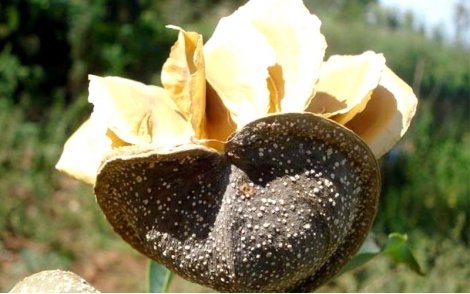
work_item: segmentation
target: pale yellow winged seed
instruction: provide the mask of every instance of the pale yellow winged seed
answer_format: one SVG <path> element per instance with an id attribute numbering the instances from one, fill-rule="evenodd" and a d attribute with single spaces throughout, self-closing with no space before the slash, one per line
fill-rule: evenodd
<path id="1" fill-rule="evenodd" d="M 94 185 L 97 171 L 103 157 L 106 153 L 112 150 L 113 146 L 125 145 L 116 136 L 112 136 L 112 132 L 107 132 L 106 126 L 91 118 L 84 122 L 80 127 L 66 142 L 61 157 L 56 165 L 56 169 L 86 183 Z"/>
<path id="2" fill-rule="evenodd" d="M 332 56 L 323 64 L 321 74 L 317 86 L 317 92 L 307 108 L 306 112 L 318 113 L 331 118 L 341 124 L 344 124 L 350 120 L 358 113 L 364 109 L 372 94 L 372 92 L 377 86 L 382 72 L 385 66 L 385 59 L 382 54 L 377 54 L 371 51 L 367 51 L 359 55 L 336 55 Z"/>
<path id="3" fill-rule="evenodd" d="M 160 148 L 170 148 L 176 145 L 182 144 L 190 142 L 194 132 L 189 122 L 184 119 L 177 106 L 166 91 L 159 87 L 146 85 L 132 80 L 116 77 L 104 77 L 90 76 L 90 88 L 89 101 L 94 104 L 94 110 L 93 114 L 104 122 L 108 128 L 114 132 L 120 139 L 130 144 L 151 144 Z"/>
<path id="4" fill-rule="evenodd" d="M 190 142 L 194 133 L 190 123 L 186 121 L 179 111 L 175 103 L 164 89 L 117 77 L 104 77 L 90 76 L 89 99 L 95 106 L 91 117 L 66 141 L 61 157 L 56 165 L 57 169 L 68 174 L 73 177 L 91 185 L 95 183 L 97 169 L 106 153 L 117 147 L 133 144 L 150 144 L 155 147 L 163 150 L 182 144 Z"/>
<path id="5" fill-rule="evenodd" d="M 233 120 L 239 128 L 251 121 L 267 114 L 270 107 L 270 94 L 267 87 L 268 67 L 274 65 L 275 60 L 274 52 L 263 36 L 241 18 L 226 18 L 220 20 L 213 35 L 204 46 L 204 54 L 206 65 L 207 80 L 229 111 Z"/>
<path id="6" fill-rule="evenodd" d="M 391 70 L 387 66 L 381 76 L 378 87 L 374 91 L 371 98 L 364 111 L 355 116 L 355 117 L 345 125 L 359 135 L 369 146 L 377 158 L 379 158 L 391 149 L 407 130 L 415 113 L 418 101 L 412 89 Z"/>
<path id="7" fill-rule="evenodd" d="M 161 76 L 162 84 L 176 104 L 181 112 L 190 123 L 195 131 L 195 136 L 199 138 L 204 137 L 206 99 L 205 98 L 206 86 L 204 61 L 202 47 L 203 49 L 203 42 L 202 35 L 194 32 L 187 32 L 176 26 L 168 26 L 166 27 L 179 30 L 178 40 L 173 46 L 169 57 L 163 66 Z"/>
<path id="8" fill-rule="evenodd" d="M 231 117 L 230 113 L 223 103 L 221 99 L 208 83 L 207 85 L 206 100 L 206 131 L 207 137 L 212 140 L 206 141 L 205 145 L 209 146 L 217 150 L 222 151 L 224 150 L 224 145 L 230 135 L 235 131 L 237 127 Z"/>
<path id="9" fill-rule="evenodd" d="M 269 74 L 267 81 L 268 87 L 270 94 L 270 106 L 269 113 L 274 113 L 281 112 L 281 102 L 284 95 L 284 82 L 282 78 L 282 68 L 277 64 L 268 68 Z"/>
<path id="10" fill-rule="evenodd" d="M 313 95 L 316 82 L 318 78 L 326 47 L 326 41 L 320 31 L 321 21 L 314 15 L 310 13 L 301 0 L 252 0 L 238 9 L 233 15 L 229 17 L 230 21 L 235 22 L 241 19 L 252 26 L 256 31 L 260 32 L 275 52 L 275 65 L 280 67 L 270 72 L 278 93 L 282 93 L 280 99 L 282 112 L 302 112 Z"/>

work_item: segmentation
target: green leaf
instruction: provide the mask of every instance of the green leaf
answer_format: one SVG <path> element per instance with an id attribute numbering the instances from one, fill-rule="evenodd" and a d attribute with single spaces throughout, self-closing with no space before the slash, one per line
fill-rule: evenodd
<path id="1" fill-rule="evenodd" d="M 339 275 L 357 268 L 362 265 L 366 263 L 373 258 L 378 255 L 379 255 L 382 249 L 378 246 L 374 240 L 373 235 L 369 234 L 366 239 L 357 253 L 352 259 L 341 271 Z"/>
<path id="2" fill-rule="evenodd" d="M 163 293 L 167 292 L 170 283 L 173 276 L 172 272 L 162 265 L 152 260 L 149 260 L 148 265 L 147 275 L 148 283 L 148 293 Z"/>
<path id="3" fill-rule="evenodd" d="M 397 233 L 390 234 L 383 250 L 384 254 L 392 258 L 395 262 L 399 264 L 401 263 L 406 265 L 412 270 L 420 275 L 424 275 L 425 274 L 422 270 L 416 259 L 410 249 L 407 242 L 407 235 L 404 235 Z"/>
<path id="4" fill-rule="evenodd" d="M 343 268 L 339 274 L 340 275 L 349 271 L 353 270 L 366 263 L 378 255 L 385 255 L 391 258 L 398 264 L 404 264 L 420 275 L 425 275 L 410 249 L 407 242 L 407 234 L 391 233 L 382 248 L 379 247 L 374 240 L 373 236 L 369 234 L 366 240 L 357 253 L 347 265 Z"/>

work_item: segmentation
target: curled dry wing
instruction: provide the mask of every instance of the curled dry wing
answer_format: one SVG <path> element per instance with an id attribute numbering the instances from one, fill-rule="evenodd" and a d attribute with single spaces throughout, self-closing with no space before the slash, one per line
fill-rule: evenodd
<path id="1" fill-rule="evenodd" d="M 203 41 L 201 35 L 193 32 L 187 32 L 177 27 L 169 26 L 170 28 L 174 28 L 180 30 L 178 40 L 173 46 L 169 57 L 165 63 L 162 70 L 162 83 L 187 120 L 190 121 L 195 133 L 195 137 L 200 143 L 218 150 L 223 150 L 225 141 L 236 129 L 236 125 L 233 120 L 231 115 L 219 96 L 206 81 L 204 56 L 203 55 Z M 224 79 L 221 83 L 228 82 Z"/>
<path id="2" fill-rule="evenodd" d="M 178 107 L 169 95 L 167 91 L 157 86 L 149 86 L 142 83 L 131 80 L 118 77 L 104 77 L 90 76 L 89 101 L 94 104 L 94 110 L 93 115 L 111 130 L 122 140 L 130 144 L 136 145 L 141 144 L 149 144 L 161 148 L 169 148 L 181 144 L 190 142 L 191 138 L 194 134 L 191 125 L 185 120 Z"/>
<path id="3" fill-rule="evenodd" d="M 352 130 L 362 138 L 369 146 L 377 158 L 379 158 L 392 148 L 406 132 L 416 111 L 418 101 L 410 86 L 398 77 L 393 71 L 386 67 L 382 74 L 377 88 L 373 91 L 372 96 L 364 111 L 363 110 L 345 125 Z"/>
<path id="4" fill-rule="evenodd" d="M 267 80 L 269 76 L 268 67 L 275 63 L 275 54 L 263 36 L 240 18 L 231 19 L 227 17 L 220 20 L 213 34 L 204 47 L 204 52 L 206 67 L 207 80 L 211 87 L 218 95 L 225 106 L 230 112 L 232 119 L 239 128 L 251 121 L 267 114 L 270 107 L 270 95 L 267 85 Z"/>
<path id="5" fill-rule="evenodd" d="M 159 150 L 164 150 L 182 144 L 190 142 L 194 132 L 190 123 L 186 121 L 171 98 L 164 89 L 117 77 L 104 77 L 90 76 L 89 100 L 94 104 L 94 110 L 90 119 L 83 124 L 67 141 L 56 168 L 76 178 L 91 184 L 95 182 L 97 170 L 106 153 L 117 147 L 133 144 L 148 144 Z"/>
<path id="6" fill-rule="evenodd" d="M 378 54 L 368 51 L 360 55 L 336 55 L 332 56 L 323 64 L 321 74 L 316 87 L 316 94 L 306 109 L 309 112 L 322 114 L 323 116 L 332 118 L 340 124 L 344 124 L 364 109 L 379 81 L 382 72 L 385 66 L 385 59 L 382 54 Z"/>
<path id="7" fill-rule="evenodd" d="M 188 145 L 163 154 L 142 146 L 124 147 L 113 151 L 101 166 L 95 187 L 98 202 L 108 220 L 122 237 L 140 252 L 158 261 L 185 278 L 221 291 L 251 292 L 312 290 L 335 275 L 357 250 L 365 238 L 375 216 L 380 186 L 377 162 L 367 146 L 351 131 L 329 120 L 309 114 L 295 113 L 268 116 L 250 123 L 232 136 L 226 147 L 225 154 L 200 146 Z"/>
<path id="8" fill-rule="evenodd" d="M 317 92 L 305 111 L 320 114 L 348 127 L 361 137 L 369 146 L 378 159 L 389 150 L 404 134 L 408 128 L 417 106 L 417 99 L 410 87 L 397 76 L 386 66 L 384 57 L 380 54 L 369 51 L 360 55 L 352 56 L 333 56 L 324 64 L 317 88 Z"/>
<path id="9" fill-rule="evenodd" d="M 239 128 L 251 121 L 264 116 L 269 112 L 302 112 L 313 96 L 315 83 L 318 78 L 323 57 L 326 47 L 326 42 L 320 31 L 320 20 L 309 12 L 300 0 L 287 1 L 281 0 L 273 0 L 267 6 L 264 0 L 251 0 L 231 15 L 222 19 L 219 23 L 213 35 L 206 45 L 205 54 L 207 65 L 207 79 L 231 113 L 233 119 Z"/>
<path id="10" fill-rule="evenodd" d="M 99 166 L 106 153 L 112 150 L 114 146 L 122 146 L 126 144 L 118 138 L 109 130 L 97 121 L 90 118 L 80 126 L 78 130 L 68 139 L 64 146 L 63 152 L 56 166 L 57 170 L 64 172 L 77 179 L 92 185 L 95 183 L 96 175 Z"/>
<path id="11" fill-rule="evenodd" d="M 206 130 L 207 138 L 211 138 L 204 144 L 215 149 L 219 151 L 223 151 L 225 143 L 231 134 L 236 131 L 237 126 L 233 120 L 229 111 L 223 103 L 221 99 L 218 95 L 212 88 L 208 83 L 206 89 Z"/>
<path id="12" fill-rule="evenodd" d="M 163 66 L 161 76 L 162 84 L 176 104 L 183 115 L 191 124 L 195 132 L 195 138 L 201 138 L 205 137 L 206 82 L 205 75 L 205 68 L 203 54 L 203 42 L 202 35 L 192 32 L 187 32 L 177 27 L 171 26 L 167 26 L 179 30 L 178 40 L 173 46 L 169 57 Z"/>
<path id="13" fill-rule="evenodd" d="M 270 78 L 278 95 L 273 110 L 279 109 L 283 112 L 302 112 L 307 105 L 309 101 L 313 96 L 315 84 L 318 78 L 326 47 L 326 41 L 320 30 L 321 22 L 316 16 L 310 13 L 301 0 L 292 0 L 288 1 L 282 0 L 251 0 L 226 19 L 234 23 L 240 20 L 250 25 L 253 30 L 260 33 L 275 53 L 275 62 L 270 65 Z"/>

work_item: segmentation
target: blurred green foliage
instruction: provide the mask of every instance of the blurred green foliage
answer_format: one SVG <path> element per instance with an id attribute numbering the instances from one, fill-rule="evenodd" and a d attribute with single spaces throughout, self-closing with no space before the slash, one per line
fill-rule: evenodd
<path id="1" fill-rule="evenodd" d="M 55 172 L 54 167 L 66 139 L 89 114 L 91 109 L 86 100 L 88 74 L 125 76 L 147 83 L 158 84 L 160 69 L 176 37 L 176 32 L 163 26 L 169 23 L 200 31 L 207 39 L 219 18 L 244 1 L 204 0 L 193 1 L 109 0 L 1 0 L 0 6 L 0 178 L 0 290 L 7 291 L 15 282 L 29 273 L 48 267 L 72 268 L 101 250 L 117 249 L 128 254 L 131 250 L 112 233 L 92 197 L 91 189 Z M 379 212 L 374 229 L 375 236 L 383 243 L 389 233 L 396 231 L 409 234 L 408 242 L 429 275 L 424 279 L 379 257 L 319 290 L 331 291 L 470 291 L 468 264 L 470 260 L 470 170 L 470 105 L 470 48 L 464 44 L 447 42 L 437 36 L 432 39 L 424 36 L 422 24 L 416 23 L 411 16 L 402 17 L 382 7 L 375 0 L 305 0 L 306 5 L 322 19 L 322 30 L 328 42 L 327 54 L 355 54 L 368 50 L 383 52 L 389 66 L 411 85 L 420 98 L 420 104 L 412 126 L 401 143 L 382 159 L 383 191 Z M 140 283 L 145 273 L 141 272 L 126 276 Z M 115 291 L 143 291 L 144 288 L 109 288 Z"/>

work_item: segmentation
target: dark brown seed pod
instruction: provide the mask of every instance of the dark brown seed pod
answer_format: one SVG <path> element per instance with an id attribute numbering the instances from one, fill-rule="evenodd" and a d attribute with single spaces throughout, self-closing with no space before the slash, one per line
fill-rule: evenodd
<path id="1" fill-rule="evenodd" d="M 108 220 L 119 234 L 136 249 L 187 279 L 221 291 L 251 292 L 284 291 L 308 291 L 317 287 L 335 275 L 357 250 L 366 237 L 375 216 L 380 188 L 380 178 L 378 166 L 374 156 L 362 140 L 349 130 L 329 120 L 307 113 L 290 113 L 268 116 L 250 123 L 231 137 L 223 154 L 201 146 L 186 146 L 165 154 L 141 147 L 123 147 L 107 158 L 102 165 L 98 175 L 95 190 L 98 202 Z"/>

